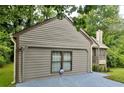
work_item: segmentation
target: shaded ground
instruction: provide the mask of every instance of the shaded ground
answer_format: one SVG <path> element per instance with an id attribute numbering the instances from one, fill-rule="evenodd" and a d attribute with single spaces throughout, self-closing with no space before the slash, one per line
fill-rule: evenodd
<path id="1" fill-rule="evenodd" d="M 104 77 L 109 75 L 105 74 L 93 72 L 94 73 L 80 74 L 72 75 L 68 76 L 64 76 L 60 77 L 61 76 L 55 77 L 51 77 L 43 79 L 40 79 L 28 81 L 24 83 L 17 84 L 16 86 L 19 87 L 124 87 L 124 84 L 114 81 L 104 78 Z"/>
<path id="2" fill-rule="evenodd" d="M 6 65 L 2 68 L 0 68 L 0 87 L 6 87 L 10 85 L 13 80 L 13 64 L 8 64 Z"/>
<path id="3" fill-rule="evenodd" d="M 124 83 L 124 68 L 111 68 L 111 72 L 107 73 L 111 76 L 106 77 L 112 80 Z"/>

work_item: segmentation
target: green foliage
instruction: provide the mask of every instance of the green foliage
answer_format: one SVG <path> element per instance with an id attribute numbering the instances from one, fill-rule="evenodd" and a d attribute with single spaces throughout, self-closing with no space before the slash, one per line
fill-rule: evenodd
<path id="1" fill-rule="evenodd" d="M 77 23 L 75 24 L 78 28 L 79 30 L 79 27 L 84 29 L 89 35 L 95 36 L 95 32 L 99 29 L 104 30 L 102 31 L 106 31 L 109 27 L 109 25 L 116 23 L 119 21 L 118 12 L 118 6 L 91 6 L 87 5 L 89 6 L 86 5 L 84 8 L 80 8 L 78 9 L 80 10 L 79 13 L 80 15 L 76 18 L 79 19 Z M 82 9 L 83 12 L 80 12 L 82 10 L 80 9 Z M 82 23 L 83 21 L 83 25 Z"/>
<path id="2" fill-rule="evenodd" d="M 107 66 L 107 72 L 110 72 L 111 71 L 109 66 L 108 68 Z"/>
<path id="3" fill-rule="evenodd" d="M 118 27 L 116 31 L 113 31 L 115 30 L 109 31 L 107 32 L 104 37 L 105 42 L 108 47 L 109 45 L 109 48 L 107 52 L 108 52 L 107 55 L 108 53 L 107 57 L 108 61 L 108 66 L 111 67 L 124 67 L 124 51 L 123 53 L 124 47 L 123 48 L 124 44 L 124 41 L 123 43 L 124 37 L 124 31 L 122 30 L 123 31 L 118 31 Z"/>
<path id="4" fill-rule="evenodd" d="M 5 64 L 10 62 L 10 57 L 11 49 L 9 47 L 2 45 L 0 45 L 0 67 L 1 67 Z"/>
<path id="5" fill-rule="evenodd" d="M 106 72 L 110 71 L 110 69 L 103 65 L 95 65 L 94 63 L 93 67 L 93 71 L 100 72 Z"/>
<path id="6" fill-rule="evenodd" d="M 3 67 L 3 66 L 6 62 L 5 58 L 2 56 L 0 56 L 0 68 Z"/>

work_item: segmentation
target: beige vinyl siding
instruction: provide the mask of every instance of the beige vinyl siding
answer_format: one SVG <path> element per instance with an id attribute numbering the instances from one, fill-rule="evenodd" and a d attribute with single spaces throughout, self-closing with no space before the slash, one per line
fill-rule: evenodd
<path id="1" fill-rule="evenodd" d="M 97 48 L 92 48 L 92 63 L 94 64 L 98 63 L 98 57 L 97 54 L 98 56 L 98 52 Z"/>
<path id="2" fill-rule="evenodd" d="M 87 51 L 85 50 L 80 50 L 64 49 L 53 49 L 37 48 L 27 48 L 29 49 L 25 50 L 25 54 L 24 59 L 25 59 L 23 65 L 24 66 L 23 71 L 24 72 L 23 75 L 24 75 L 23 78 L 24 81 L 31 79 L 36 78 L 47 76 L 48 76 L 52 75 L 51 70 L 51 51 L 72 51 L 72 71 L 68 72 L 71 74 L 72 73 L 84 73 L 88 72 Z"/>
<path id="3" fill-rule="evenodd" d="M 78 72 L 83 73 L 89 72 L 88 71 L 88 52 L 85 50 L 74 50 L 73 53 L 73 57 L 72 55 L 73 59 L 72 66 L 72 71 L 76 73 L 80 73 Z"/>
<path id="4" fill-rule="evenodd" d="M 102 49 L 101 47 L 98 51 L 98 48 L 93 48 L 93 53 L 92 58 L 93 56 L 92 60 L 93 64 L 106 64 L 106 49 Z M 96 51 L 96 55 L 94 55 L 95 53 L 94 52 Z"/>
<path id="5" fill-rule="evenodd" d="M 66 47 L 71 48 L 76 48 L 89 47 L 90 43 L 81 33 L 76 31 L 76 28 L 65 19 L 62 20 L 56 19 L 55 20 L 43 25 L 36 27 L 38 28 L 30 29 L 32 30 L 25 33 L 20 36 L 20 45 L 24 46 L 22 45 L 35 46 L 33 45 L 45 47 L 47 46 L 48 47 L 59 47 L 68 48 Z"/>
<path id="6" fill-rule="evenodd" d="M 51 54 L 49 50 L 38 48 L 27 48 L 29 49 L 25 50 L 25 54 L 24 59 L 25 59 L 23 64 L 24 68 L 23 70 L 24 74 L 23 72 L 24 78 L 24 80 L 26 80 L 30 78 L 34 78 L 38 77 L 47 76 L 50 74 L 50 69 L 51 65 L 50 67 Z"/>
<path id="7" fill-rule="evenodd" d="M 21 82 L 22 80 L 22 70 L 21 72 L 22 66 L 22 62 L 21 55 L 22 57 L 21 52 L 20 50 L 18 53 L 19 54 L 18 57 L 19 61 L 17 67 L 16 65 L 17 70 L 17 74 L 16 77 L 18 82 Z"/>

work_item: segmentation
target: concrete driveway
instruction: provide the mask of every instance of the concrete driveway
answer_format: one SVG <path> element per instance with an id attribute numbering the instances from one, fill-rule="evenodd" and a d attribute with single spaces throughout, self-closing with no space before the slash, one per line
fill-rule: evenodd
<path id="1" fill-rule="evenodd" d="M 106 74 L 105 74 L 93 72 L 94 73 L 80 74 L 72 75 L 64 76 L 60 77 L 60 76 L 45 78 L 46 79 L 40 79 L 28 81 L 24 83 L 20 83 L 15 86 L 20 87 L 124 87 L 124 84 L 114 81 L 104 78 L 104 77 L 108 75 Z"/>

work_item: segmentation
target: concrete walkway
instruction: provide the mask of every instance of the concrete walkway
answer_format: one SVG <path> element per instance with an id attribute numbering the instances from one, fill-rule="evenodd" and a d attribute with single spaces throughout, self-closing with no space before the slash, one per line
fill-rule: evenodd
<path id="1" fill-rule="evenodd" d="M 24 83 L 20 83 L 15 86 L 20 87 L 124 87 L 124 84 L 114 81 L 104 78 L 104 77 L 108 75 L 106 74 L 105 74 L 93 72 L 94 73 L 80 74 L 72 75 L 64 76 L 60 77 L 60 76 L 46 78 L 44 79 L 40 79 L 28 81 Z"/>

